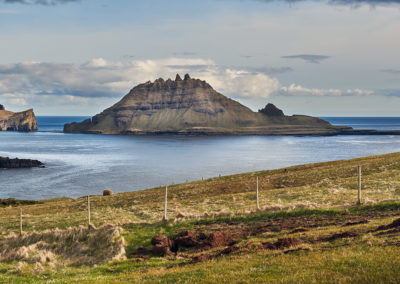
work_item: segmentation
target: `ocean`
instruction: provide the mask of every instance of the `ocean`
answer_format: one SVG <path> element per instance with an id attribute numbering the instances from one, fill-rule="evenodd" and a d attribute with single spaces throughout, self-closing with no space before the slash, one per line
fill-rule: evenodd
<path id="1" fill-rule="evenodd" d="M 400 151 L 400 136 L 340 136 L 318 137 L 305 136 L 301 137 L 285 136 L 274 137 L 264 136 L 212 137 L 154 136 L 130 136 L 75 134 L 63 134 L 62 129 L 65 122 L 81 121 L 87 117 L 42 117 L 38 116 L 39 131 L 34 133 L 0 132 L 0 156 L 37 159 L 45 163 L 47 168 L 0 170 L 0 198 L 37 199 L 64 197 L 79 197 L 91 194 L 100 194 L 107 188 L 117 192 L 125 192 L 231 174 L 278 168 L 301 164 L 359 157 Z M 323 117 L 334 124 L 351 126 L 358 129 L 400 130 L 400 117 Z"/>

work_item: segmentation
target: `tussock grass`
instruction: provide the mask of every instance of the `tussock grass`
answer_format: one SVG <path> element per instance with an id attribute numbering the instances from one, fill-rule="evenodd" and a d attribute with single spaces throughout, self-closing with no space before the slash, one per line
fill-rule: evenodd
<path id="1" fill-rule="evenodd" d="M 88 265 L 101 264 L 116 259 L 122 259 L 125 255 L 124 239 L 121 235 L 122 229 L 118 227 L 106 226 L 96 229 L 81 226 L 77 228 L 72 228 L 65 230 L 56 230 L 40 232 L 36 232 L 19 236 L 13 234 L 0 240 L 0 262 L 19 261 L 32 263 L 47 264 L 54 266 L 57 264 L 66 265 Z"/>

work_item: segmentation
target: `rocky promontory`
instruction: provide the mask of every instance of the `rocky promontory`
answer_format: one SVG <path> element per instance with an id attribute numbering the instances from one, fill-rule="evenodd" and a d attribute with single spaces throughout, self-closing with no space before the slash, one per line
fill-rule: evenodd
<path id="1" fill-rule="evenodd" d="M 159 78 L 153 82 L 149 81 L 134 88 L 116 104 L 91 118 L 79 123 L 75 122 L 64 126 L 64 132 L 69 133 L 115 134 L 136 135 L 173 134 L 196 135 L 333 135 L 345 133 L 350 135 L 354 130 L 350 127 L 334 126 L 319 118 L 301 115 L 286 116 L 282 111 L 272 104 L 267 104 L 266 107 L 256 112 L 234 100 L 230 99 L 214 90 L 207 82 L 197 79 L 192 79 L 187 73 L 183 80 L 178 74 L 175 80 Z"/>
<path id="2" fill-rule="evenodd" d="M 22 159 L 14 158 L 16 159 L 11 159 L 7 157 L 0 157 L 0 169 L 5 169 L 5 168 L 9 169 L 24 168 L 43 167 L 45 167 L 43 163 L 37 160 L 26 159 Z"/>
<path id="3" fill-rule="evenodd" d="M 29 132 L 37 130 L 37 121 L 32 108 L 26 111 L 20 112 L 13 112 L 6 110 L 4 106 L 0 104 L 0 131 L 14 131 Z"/>

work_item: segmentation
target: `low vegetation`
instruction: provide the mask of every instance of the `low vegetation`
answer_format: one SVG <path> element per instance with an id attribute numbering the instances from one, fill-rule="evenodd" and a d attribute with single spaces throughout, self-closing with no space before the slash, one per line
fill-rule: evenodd
<path id="1" fill-rule="evenodd" d="M 356 159 L 298 166 L 282 169 L 229 176 L 169 186 L 168 221 L 162 222 L 163 211 L 164 187 L 101 197 L 103 189 L 99 189 L 99 196 L 91 196 L 92 228 L 87 228 L 87 198 L 72 199 L 68 198 L 45 200 L 35 204 L 11 204 L 0 209 L 0 277 L 5 282 L 92 282 L 145 282 L 172 283 L 177 282 L 274 282 L 278 283 L 297 282 L 357 282 L 362 283 L 395 282 L 399 280 L 400 223 L 400 153 Z M 153 237 L 161 234 L 171 242 L 171 253 L 155 255 L 152 243 Z M 357 165 L 363 168 L 363 205 L 357 206 Z M 259 180 L 261 210 L 256 210 L 256 176 Z M 19 209 L 23 210 L 23 235 L 19 236 Z M 210 245 L 217 235 L 230 237 L 217 245 Z"/>

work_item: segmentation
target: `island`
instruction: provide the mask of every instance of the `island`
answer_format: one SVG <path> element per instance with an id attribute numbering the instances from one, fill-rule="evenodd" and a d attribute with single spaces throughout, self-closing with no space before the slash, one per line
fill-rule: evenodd
<path id="1" fill-rule="evenodd" d="M 326 135 L 349 134 L 385 134 L 384 132 L 372 130 L 355 130 L 351 127 L 341 126 L 335 126 L 321 119 L 309 116 L 301 115 L 287 116 L 273 104 L 267 104 L 265 108 L 255 112 L 240 103 L 217 92 L 205 81 L 191 78 L 187 73 L 183 80 L 178 74 L 175 80 L 158 79 L 153 82 L 148 81 L 133 88 L 130 92 L 114 105 L 93 117 L 82 122 L 76 122 L 64 125 L 64 133 L 117 134 L 130 135 L 180 134 L 187 135 Z M 387 134 L 400 134 L 400 131 L 394 131 Z"/>
<path id="2" fill-rule="evenodd" d="M 27 168 L 39 167 L 43 168 L 44 164 L 41 162 L 37 160 L 26 159 L 22 159 L 14 158 L 16 159 L 11 159 L 7 157 L 0 157 L 0 169 L 8 169 Z"/>
<path id="3" fill-rule="evenodd" d="M 4 106 L 0 104 L 0 131 L 11 131 L 30 132 L 38 130 L 36 117 L 32 109 L 20 112 L 14 112 L 6 110 Z"/>

